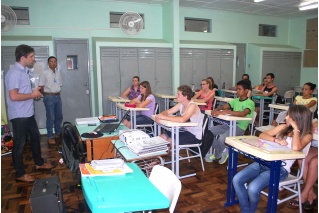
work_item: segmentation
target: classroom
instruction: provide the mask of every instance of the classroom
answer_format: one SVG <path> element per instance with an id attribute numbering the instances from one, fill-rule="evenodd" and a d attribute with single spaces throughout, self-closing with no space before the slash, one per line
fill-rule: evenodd
<path id="1" fill-rule="evenodd" d="M 248 74 L 252 86 L 260 85 L 267 73 L 275 73 L 274 83 L 278 88 L 278 95 L 284 96 L 285 92 L 297 88 L 301 89 L 305 83 L 309 82 L 318 85 L 318 9 L 300 11 L 298 7 L 302 0 L 266 0 L 262 1 L 252 0 L 123 0 L 57 0 L 50 2 L 39 0 L 22 1 L 18 0 L 3 0 L 2 5 L 10 6 L 17 15 L 18 21 L 12 29 L 1 33 L 1 57 L 2 75 L 1 112 L 2 124 L 8 124 L 12 130 L 6 107 L 4 77 L 15 61 L 14 52 L 18 45 L 25 44 L 34 48 L 36 62 L 33 68 L 29 68 L 30 81 L 38 84 L 39 76 L 47 67 L 49 55 L 56 57 L 57 67 L 61 74 L 63 84 L 61 91 L 63 121 L 73 122 L 78 118 L 91 117 L 114 113 L 117 108 L 108 97 L 113 96 L 118 97 L 131 85 L 133 76 L 139 76 L 141 82 L 148 81 L 154 94 L 177 95 L 177 88 L 181 85 L 194 86 L 193 91 L 202 89 L 202 80 L 210 76 L 214 78 L 215 82 L 219 89 L 234 88 L 244 74 Z M 138 32 L 130 32 L 120 29 L 120 18 L 124 13 L 139 14 L 144 22 Z M 42 97 L 34 101 L 34 111 L 35 119 L 41 135 L 46 135 L 46 109 Z M 168 107 L 159 95 L 155 97 L 161 112 Z M 46 136 L 41 136 L 41 144 L 48 146 Z M 201 163 L 195 159 L 195 167 L 201 172 Z M 187 184 L 187 179 L 182 179 L 183 187 Z M 181 164 L 181 171 L 185 171 L 185 164 Z M 177 205 L 178 212 L 183 212 L 182 208 Z M 261 202 L 267 206 L 267 198 Z M 288 208 L 278 207 L 284 212 Z M 227 170 L 220 174 L 227 176 Z M 312 117 L 318 117 L 315 112 Z M 225 200 L 218 200 L 224 204 Z M 206 211 L 202 209 L 194 212 Z M 262 118 L 259 124 L 263 124 Z M 219 164 L 216 168 L 222 168 Z M 168 104 L 169 108 L 173 101 Z"/>

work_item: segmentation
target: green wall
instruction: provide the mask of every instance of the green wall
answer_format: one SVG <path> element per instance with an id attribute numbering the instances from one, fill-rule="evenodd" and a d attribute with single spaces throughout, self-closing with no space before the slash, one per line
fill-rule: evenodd
<path id="1" fill-rule="evenodd" d="M 18 25 L 10 32 L 2 34 L 2 46 L 25 44 L 36 45 L 47 44 L 50 48 L 50 55 L 54 50 L 54 38 L 87 38 L 89 42 L 91 65 L 92 92 L 93 114 L 101 109 L 98 92 L 101 89 L 96 82 L 100 71 L 99 52 L 100 46 L 133 46 L 140 47 L 149 45 L 153 47 L 173 47 L 173 90 L 179 85 L 179 72 L 180 68 L 179 53 L 179 48 L 229 48 L 230 43 L 247 43 L 247 72 L 254 74 L 253 65 L 261 58 L 256 58 L 248 47 L 252 44 L 289 45 L 304 50 L 306 38 L 306 20 L 312 17 L 293 19 L 288 19 L 265 16 L 252 15 L 201 9 L 179 7 L 179 0 L 174 0 L 163 5 L 144 4 L 94 0 L 56 0 L 52 1 L 44 0 L 2 0 L 2 4 L 21 7 L 29 7 L 30 19 L 30 25 Z M 132 11 L 144 14 L 145 20 L 145 28 L 137 36 L 127 36 L 118 28 L 109 28 L 109 12 L 125 12 Z M 184 32 L 184 17 L 212 19 L 212 33 Z M 308 81 L 318 84 L 318 68 L 302 68 L 300 85 Z M 258 36 L 258 24 L 268 24 L 277 26 L 278 36 L 271 38 Z M 39 36 L 52 36 L 52 41 L 38 42 L 30 37 L 39 38 Z M 257 75 L 251 78 L 257 83 L 261 83 L 261 76 Z M 18 36 L 19 39 L 7 39 L 11 36 Z M 29 35 L 28 40 L 24 38 Z M 96 102 L 98 106 L 94 106 Z"/>

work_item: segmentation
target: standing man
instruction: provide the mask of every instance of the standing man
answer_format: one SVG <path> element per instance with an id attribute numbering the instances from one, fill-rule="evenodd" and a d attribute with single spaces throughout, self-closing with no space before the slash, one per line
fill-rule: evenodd
<path id="1" fill-rule="evenodd" d="M 7 73 L 5 77 L 6 95 L 8 115 L 9 120 L 12 122 L 14 138 L 12 153 L 13 164 L 16 171 L 16 181 L 32 182 L 36 180 L 34 178 L 26 173 L 23 162 L 23 156 L 22 156 L 27 136 L 29 134 L 31 141 L 31 146 L 32 154 L 35 164 L 35 169 L 51 169 L 52 165 L 49 163 L 44 163 L 44 160 L 41 156 L 40 135 L 34 115 L 34 106 L 33 99 L 39 99 L 43 95 L 39 92 L 40 88 L 36 88 L 32 91 L 29 77 L 27 73 L 28 69 L 27 66 L 33 66 L 35 62 L 34 53 L 34 49 L 27 45 L 19 45 L 15 51 L 16 63 Z"/>
<path id="2" fill-rule="evenodd" d="M 60 73 L 56 68 L 57 66 L 57 58 L 51 55 L 48 59 L 48 69 L 44 70 L 40 77 L 39 85 L 44 96 L 44 103 L 46 110 L 46 116 L 47 118 L 46 123 L 47 133 L 48 141 L 47 139 L 48 144 L 53 145 L 55 144 L 55 140 L 53 134 L 53 123 L 54 125 L 55 138 L 60 138 L 61 128 L 61 124 L 63 119 L 62 110 L 62 103 L 60 93 L 62 85 L 62 81 Z"/>

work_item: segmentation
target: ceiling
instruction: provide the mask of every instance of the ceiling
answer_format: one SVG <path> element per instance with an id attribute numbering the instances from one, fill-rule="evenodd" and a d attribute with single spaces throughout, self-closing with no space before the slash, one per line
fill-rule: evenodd
<path id="1" fill-rule="evenodd" d="M 305 11 L 301 11 L 297 8 L 300 3 L 300 0 L 265 0 L 261 2 L 255 3 L 254 0 L 179 0 L 180 7 L 187 7 L 205 9 L 226 11 L 238 13 L 242 13 L 258 15 L 274 16 L 278 17 L 289 18 L 296 18 L 306 16 L 318 15 L 318 9 L 314 9 Z M 164 4 L 169 2 L 173 0 L 116 0 L 114 1 L 131 2 L 152 4 Z"/>

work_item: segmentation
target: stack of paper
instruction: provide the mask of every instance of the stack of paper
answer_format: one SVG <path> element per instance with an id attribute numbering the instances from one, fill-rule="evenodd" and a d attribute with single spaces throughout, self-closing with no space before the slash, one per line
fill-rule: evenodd
<path id="1" fill-rule="evenodd" d="M 88 163 L 84 163 L 86 164 L 80 164 L 80 169 L 82 177 L 83 176 L 106 176 L 119 175 L 123 175 L 127 173 L 132 173 L 133 171 L 132 169 L 125 164 L 124 165 L 123 169 L 115 169 L 107 171 L 97 170 L 93 169 L 91 165 Z"/>
<path id="2" fill-rule="evenodd" d="M 130 150 L 137 155 L 141 156 L 154 154 L 167 151 L 169 142 L 165 140 L 158 136 L 156 137 L 150 138 L 137 141 L 133 143 L 130 143 L 127 145 Z"/>
<path id="3" fill-rule="evenodd" d="M 77 125 L 86 124 L 96 124 L 100 123 L 99 119 L 96 117 L 90 117 L 86 118 L 76 118 L 76 120 L 75 120 Z"/>
<path id="4" fill-rule="evenodd" d="M 124 161 L 121 159 L 117 158 L 115 159 L 97 160 L 92 160 L 91 163 L 92 168 L 96 170 L 104 170 L 104 171 L 108 170 L 119 169 L 123 169 L 124 165 Z"/>

